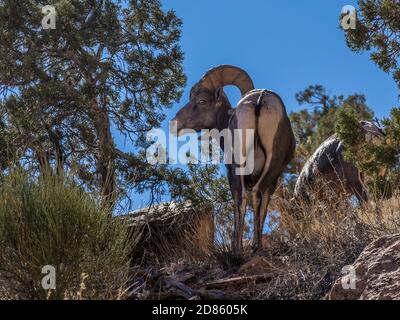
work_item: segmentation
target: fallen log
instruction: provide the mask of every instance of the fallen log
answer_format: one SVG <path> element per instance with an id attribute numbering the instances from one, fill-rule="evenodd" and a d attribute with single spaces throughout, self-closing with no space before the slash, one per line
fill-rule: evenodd
<path id="1" fill-rule="evenodd" d="M 183 298 L 184 297 L 185 299 L 189 299 L 195 296 L 195 291 L 181 282 L 179 282 L 175 280 L 168 277 L 167 277 L 162 280 L 167 284 L 167 288 L 169 284 L 169 286 L 175 288 L 175 289 L 180 291 Z"/>
<path id="2" fill-rule="evenodd" d="M 236 287 L 246 285 L 252 284 L 256 284 L 261 282 L 265 282 L 269 281 L 273 279 L 273 275 L 271 274 L 261 274 L 263 275 L 243 276 L 235 277 L 226 279 L 222 279 L 201 285 L 202 290 L 203 289 L 220 289 Z"/>
<path id="3" fill-rule="evenodd" d="M 239 295 L 225 292 L 221 290 L 207 290 L 203 288 L 196 290 L 191 288 L 185 284 L 177 281 L 170 277 L 164 277 L 160 279 L 158 285 L 159 291 L 150 292 L 145 299 L 154 300 L 169 300 L 174 299 L 197 300 L 240 300 L 241 298 Z"/>
<path id="4" fill-rule="evenodd" d="M 132 254 L 133 258 L 140 259 L 145 255 L 145 260 L 164 262 L 172 261 L 178 257 L 201 258 L 210 254 L 214 243 L 214 222 L 212 208 L 195 207 L 188 202 L 182 203 L 171 202 L 135 211 L 121 217 L 126 220 L 136 238 L 137 244 Z"/>
<path id="5" fill-rule="evenodd" d="M 240 300 L 244 299 L 239 294 L 235 294 L 229 293 L 219 290 L 210 290 L 200 289 L 195 291 L 200 300 Z"/>

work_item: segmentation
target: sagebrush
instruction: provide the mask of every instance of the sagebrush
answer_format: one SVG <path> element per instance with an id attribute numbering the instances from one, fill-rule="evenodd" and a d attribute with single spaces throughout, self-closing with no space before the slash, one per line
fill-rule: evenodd
<path id="1" fill-rule="evenodd" d="M 128 228 L 121 219 L 112 219 L 109 209 L 102 208 L 96 196 L 89 194 L 67 179 L 51 175 L 45 175 L 38 178 L 30 178 L 25 174 L 19 172 L 3 177 L 0 187 L 0 298 L 37 299 L 115 299 L 123 296 L 129 284 L 129 259 L 133 244 Z M 42 268 L 47 265 L 54 266 L 56 271 L 56 290 L 43 290 L 41 282 L 43 277 Z"/>

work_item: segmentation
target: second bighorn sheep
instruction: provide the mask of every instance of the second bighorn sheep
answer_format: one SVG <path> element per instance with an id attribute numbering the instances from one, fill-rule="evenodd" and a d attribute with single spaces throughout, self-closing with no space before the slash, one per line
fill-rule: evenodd
<path id="1" fill-rule="evenodd" d="M 243 250 L 242 237 L 246 207 L 246 193 L 251 192 L 254 212 L 254 244 L 258 250 L 262 245 L 262 232 L 270 199 L 276 188 L 278 180 L 283 171 L 293 157 L 295 146 L 295 140 L 290 122 L 284 105 L 280 97 L 271 91 L 263 90 L 254 90 L 254 85 L 249 75 L 243 70 L 237 67 L 226 65 L 222 65 L 208 71 L 199 82 L 192 87 L 190 94 L 190 101 L 179 111 L 173 120 L 175 124 L 173 130 L 178 136 L 186 129 L 191 129 L 196 131 L 216 129 L 220 131 L 228 128 L 235 140 L 234 130 L 241 129 L 254 129 L 256 134 L 252 146 L 245 146 L 244 155 L 253 147 L 254 155 L 254 167 L 251 173 L 244 175 L 237 175 L 237 169 L 242 166 L 235 162 L 226 165 L 228 178 L 233 199 L 235 203 L 235 219 L 232 247 L 233 251 L 239 253 Z M 240 89 L 242 97 L 236 109 L 232 109 L 231 105 L 223 89 L 226 85 L 234 85 Z M 223 151 L 225 143 L 220 140 L 220 145 Z M 232 146 L 236 144 L 233 140 Z"/>
<path id="2" fill-rule="evenodd" d="M 337 193 L 345 192 L 356 197 L 360 203 L 368 201 L 367 192 L 363 186 L 362 175 L 355 165 L 343 159 L 344 146 L 336 134 L 334 134 L 322 143 L 307 161 L 302 170 L 297 180 L 295 187 L 295 199 L 309 201 L 309 192 L 314 192 L 316 184 L 322 182 L 326 183 L 332 188 L 339 191 Z M 375 143 L 382 141 L 384 134 L 381 129 L 371 122 L 367 121 L 360 121 L 359 123 L 361 130 L 360 132 Z"/>

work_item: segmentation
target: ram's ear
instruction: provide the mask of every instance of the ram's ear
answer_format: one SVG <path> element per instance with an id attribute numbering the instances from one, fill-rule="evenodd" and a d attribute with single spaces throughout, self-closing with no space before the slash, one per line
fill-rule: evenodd
<path id="1" fill-rule="evenodd" d="M 215 91 L 216 105 L 218 107 L 222 106 L 223 98 L 223 88 L 221 88 L 223 87 L 219 88 Z"/>

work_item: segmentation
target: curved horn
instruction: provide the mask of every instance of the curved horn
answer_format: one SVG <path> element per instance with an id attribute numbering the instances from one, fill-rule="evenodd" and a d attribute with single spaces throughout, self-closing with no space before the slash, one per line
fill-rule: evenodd
<path id="1" fill-rule="evenodd" d="M 240 90 L 243 97 L 247 93 L 255 88 L 252 80 L 246 71 L 237 67 L 229 65 L 221 65 L 210 70 L 206 73 L 200 81 L 199 85 L 206 87 L 208 89 L 213 91 L 221 87 L 228 85 L 233 85 L 237 86 Z"/>

